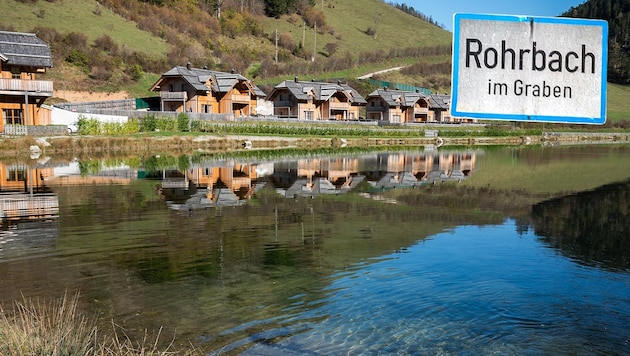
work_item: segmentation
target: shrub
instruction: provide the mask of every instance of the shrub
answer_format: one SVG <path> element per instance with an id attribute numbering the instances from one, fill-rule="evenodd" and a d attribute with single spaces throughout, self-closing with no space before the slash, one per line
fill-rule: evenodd
<path id="1" fill-rule="evenodd" d="M 141 119 L 140 124 L 140 132 L 152 132 L 156 130 L 157 126 L 157 119 L 155 115 L 148 115 Z"/>
<path id="2" fill-rule="evenodd" d="M 191 131 L 189 126 L 190 122 L 188 115 L 185 113 L 179 113 L 177 119 L 177 127 L 178 131 L 185 132 Z"/>

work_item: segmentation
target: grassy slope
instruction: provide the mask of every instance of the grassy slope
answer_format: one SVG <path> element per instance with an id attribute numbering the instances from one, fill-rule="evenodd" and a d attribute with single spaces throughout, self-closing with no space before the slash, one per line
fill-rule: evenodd
<path id="1" fill-rule="evenodd" d="M 327 24 L 333 30 L 323 34 L 317 34 L 317 52 L 327 53 L 324 48 L 327 43 L 334 42 L 339 42 L 339 53 L 349 53 L 353 56 L 363 52 L 381 49 L 388 50 L 392 48 L 420 47 L 450 44 L 452 39 L 451 33 L 405 13 L 377 0 L 356 0 L 352 1 L 330 0 L 324 3 L 323 9 Z M 277 28 L 279 32 L 291 33 L 296 44 L 302 42 L 303 36 L 303 23 L 300 19 L 291 24 L 289 16 L 285 16 L 279 20 L 268 18 L 264 19 L 263 24 L 266 33 L 273 33 Z M 305 38 L 304 47 L 307 53 L 312 53 L 315 38 L 313 28 L 307 28 Z M 370 36 L 365 33 L 370 26 L 376 28 L 376 37 Z M 321 6 L 317 5 L 320 10 Z"/>
<path id="2" fill-rule="evenodd" d="M 55 2 L 39 1 L 34 5 L 17 2 L 13 0 L 2 0 L 0 4 L 0 14 L 11 14 L 11 24 L 16 31 L 29 32 L 37 26 L 53 27 L 61 33 L 76 32 L 83 33 L 92 41 L 103 34 L 107 34 L 117 42 L 134 50 L 154 56 L 165 56 L 169 46 L 165 41 L 137 28 L 135 23 L 126 20 L 101 6 L 97 6 L 96 1 L 86 0 L 60 0 Z M 43 13 L 43 18 L 38 17 L 35 13 Z M 100 9 L 100 15 L 95 14 L 97 8 Z"/>
<path id="3" fill-rule="evenodd" d="M 607 89 L 607 119 L 613 121 L 624 119 L 630 119 L 630 86 L 626 86 L 622 85 L 609 83 Z"/>

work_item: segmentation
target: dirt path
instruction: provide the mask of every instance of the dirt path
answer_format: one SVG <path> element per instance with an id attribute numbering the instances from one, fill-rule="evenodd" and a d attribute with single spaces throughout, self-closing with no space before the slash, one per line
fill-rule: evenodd
<path id="1" fill-rule="evenodd" d="M 69 102 L 86 102 L 99 101 L 116 100 L 125 99 L 129 98 L 129 93 L 125 92 L 125 91 L 109 93 L 97 92 L 78 91 L 64 90 L 55 90 L 53 94 L 54 97 L 63 99 Z"/>

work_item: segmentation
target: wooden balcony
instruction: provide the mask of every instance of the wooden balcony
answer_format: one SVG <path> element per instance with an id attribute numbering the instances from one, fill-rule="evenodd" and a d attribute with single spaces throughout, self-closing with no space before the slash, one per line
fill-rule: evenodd
<path id="1" fill-rule="evenodd" d="M 37 97 L 53 97 L 53 81 L 32 80 L 12 79 L 2 78 L 4 79 L 0 79 L 0 94 L 7 95 L 27 95 Z"/>
<path id="2" fill-rule="evenodd" d="M 232 94 L 231 97 L 233 103 L 236 103 L 249 104 L 251 100 L 250 95 L 236 94 Z"/>
<path id="3" fill-rule="evenodd" d="M 184 91 L 178 92 L 160 91 L 159 93 L 162 100 L 175 101 L 186 101 L 187 99 L 187 92 Z"/>
<path id="4" fill-rule="evenodd" d="M 347 110 L 350 108 L 350 104 L 347 102 L 330 102 L 329 104 L 329 108 L 332 110 Z"/>

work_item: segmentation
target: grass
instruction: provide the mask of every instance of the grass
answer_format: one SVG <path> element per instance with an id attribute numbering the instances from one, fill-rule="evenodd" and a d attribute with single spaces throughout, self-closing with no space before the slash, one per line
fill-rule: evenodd
<path id="1" fill-rule="evenodd" d="M 39 1 L 35 4 L 28 4 L 12 0 L 0 1 L 0 13 L 12 15 L 5 20 L 5 25 L 12 25 L 16 31 L 25 32 L 30 32 L 37 26 L 53 27 L 61 33 L 77 32 L 85 34 L 90 42 L 102 35 L 107 34 L 119 44 L 155 57 L 164 57 L 168 50 L 168 45 L 165 41 L 137 28 L 134 22 L 128 21 L 93 1 L 83 0 L 65 0 L 52 2 L 44 1 Z"/>
<path id="2" fill-rule="evenodd" d="M 450 44 L 453 35 L 449 32 L 396 9 L 382 1 L 366 0 L 343 1 L 339 0 L 326 0 L 321 7 L 321 1 L 317 1 L 316 9 L 323 10 L 327 24 L 334 30 L 314 36 L 313 28 L 307 28 L 305 36 L 303 30 L 303 21 L 300 19 L 291 23 L 289 15 L 282 17 L 280 21 L 270 18 L 264 18 L 263 23 L 264 33 L 273 34 L 277 28 L 279 33 L 290 33 L 295 43 L 301 43 L 305 37 L 303 46 L 306 52 L 312 54 L 315 41 L 317 52 L 326 53 L 325 44 L 332 42 L 339 42 L 339 52 L 357 55 L 362 52 L 378 49 L 388 50 L 392 48 L 425 47 Z M 371 36 L 365 33 L 370 26 L 376 29 L 376 36 Z"/>
<path id="3" fill-rule="evenodd" d="M 153 337 L 145 333 L 141 340 L 133 341 L 117 326 L 113 324 L 112 332 L 102 333 L 97 326 L 96 318 L 87 317 L 78 312 L 79 294 L 68 296 L 66 292 L 63 298 L 49 302 L 34 301 L 25 299 L 20 302 L 15 302 L 12 311 L 7 311 L 0 307 L 0 354 L 9 356 L 26 355 L 41 355 L 54 356 L 71 355 L 75 356 L 86 355 L 196 355 L 197 351 L 192 348 L 188 350 L 172 350 L 172 342 L 165 347 L 158 347 L 161 330 Z"/>
<path id="4" fill-rule="evenodd" d="M 607 89 L 607 119 L 613 121 L 617 121 L 625 119 L 630 119 L 630 99 L 630 86 L 609 83 Z"/>

